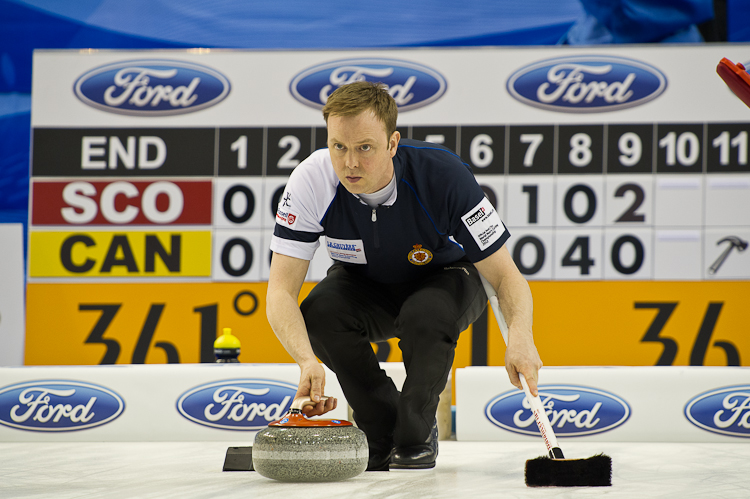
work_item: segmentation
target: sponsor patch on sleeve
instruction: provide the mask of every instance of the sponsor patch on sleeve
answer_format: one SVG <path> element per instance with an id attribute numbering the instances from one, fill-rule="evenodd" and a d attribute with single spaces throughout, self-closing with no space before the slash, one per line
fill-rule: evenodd
<path id="1" fill-rule="evenodd" d="M 366 264 L 367 262 L 364 250 L 363 240 L 344 240 L 332 238 L 326 236 L 326 248 L 331 259 L 349 263 L 360 264 Z"/>
<path id="2" fill-rule="evenodd" d="M 505 230 L 499 215 L 486 196 L 482 201 L 468 212 L 462 216 L 462 221 L 477 244 L 480 250 L 484 250 L 490 246 L 500 238 Z"/>

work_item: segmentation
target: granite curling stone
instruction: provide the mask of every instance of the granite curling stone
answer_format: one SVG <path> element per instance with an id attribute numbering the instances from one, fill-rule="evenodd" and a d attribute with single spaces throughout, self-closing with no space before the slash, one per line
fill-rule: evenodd
<path id="1" fill-rule="evenodd" d="M 368 444 L 364 432 L 354 426 L 350 421 L 309 419 L 300 411 L 305 405 L 315 405 L 309 398 L 299 398 L 294 401 L 289 412 L 284 416 L 256 434 L 252 452 L 253 467 L 261 476 L 285 482 L 327 482 L 343 480 L 354 477 L 364 472 L 367 466 L 369 454 Z"/>

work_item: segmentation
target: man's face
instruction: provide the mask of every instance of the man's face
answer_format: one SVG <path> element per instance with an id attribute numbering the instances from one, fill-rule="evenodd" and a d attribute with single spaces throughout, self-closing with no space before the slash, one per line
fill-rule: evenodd
<path id="1" fill-rule="evenodd" d="M 369 109 L 356 116 L 329 116 L 327 126 L 329 151 L 335 172 L 340 181 L 348 191 L 354 194 L 366 194 L 373 193 L 385 187 L 390 181 L 393 175 L 393 164 L 392 159 L 395 154 L 400 136 L 399 132 L 394 132 L 391 138 L 387 137 L 384 124 Z"/>

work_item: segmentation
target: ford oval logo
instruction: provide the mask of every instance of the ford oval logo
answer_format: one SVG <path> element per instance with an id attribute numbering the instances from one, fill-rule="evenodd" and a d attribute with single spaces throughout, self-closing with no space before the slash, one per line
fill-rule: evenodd
<path id="1" fill-rule="evenodd" d="M 750 385 L 743 385 L 721 388 L 700 394 L 688 402 L 685 407 L 685 415 L 690 422 L 701 429 L 715 433 L 738 437 L 750 437 Z"/>
<path id="2" fill-rule="evenodd" d="M 109 112 L 128 115 L 143 116 L 163 116 L 189 113 L 215 105 L 226 97 L 230 91 L 230 83 L 223 75 L 210 68 L 186 62 L 166 60 L 137 60 L 112 64 L 96 68 L 79 77 L 74 86 L 75 95 L 87 105 Z"/>
<path id="3" fill-rule="evenodd" d="M 667 78 L 659 70 L 647 64 L 626 58 L 607 56 L 578 56 L 551 59 L 532 64 L 513 73 L 507 82 L 508 92 L 516 99 L 531 106 L 553 111 L 579 113 L 603 112 L 623 109 L 643 104 L 656 98 L 667 88 Z"/>
<path id="4" fill-rule="evenodd" d="M 439 99 L 446 92 L 447 84 L 443 76 L 428 67 L 405 61 L 374 58 L 363 58 L 330 62 L 307 69 L 295 76 L 290 84 L 290 91 L 297 100 L 311 107 L 322 109 L 331 93 L 342 85 L 359 81 L 381 82 L 388 86 L 389 92 L 396 102 L 400 111 L 407 111 L 427 105 Z"/>
<path id="5" fill-rule="evenodd" d="M 629 406 L 623 399 L 604 391 L 585 387 L 566 385 L 555 385 L 539 387 L 539 395 L 551 425 L 558 437 L 571 437 L 589 435 L 605 432 L 620 426 L 629 418 L 631 411 Z M 500 395 L 490 401 L 485 408 L 485 416 L 495 425 L 512 432 L 528 435 L 539 435 L 539 431 L 532 411 L 524 393 L 515 390 Z"/>
<path id="6" fill-rule="evenodd" d="M 270 422 L 280 419 L 289 407 L 298 387 L 290 383 L 270 380 L 246 380 L 230 380 L 215 382 L 194 388 L 181 395 L 177 402 L 177 408 L 181 415 L 189 420 L 199 424 L 219 429 L 253 431 L 265 428 Z"/>
<path id="7" fill-rule="evenodd" d="M 45 381 L 24 382 L 0 389 L 0 424 L 18 429 L 43 432 L 58 432 L 82 430 L 107 424 L 121 415 L 125 407 L 123 399 L 115 392 L 106 388 L 88 383 L 73 381 Z"/>

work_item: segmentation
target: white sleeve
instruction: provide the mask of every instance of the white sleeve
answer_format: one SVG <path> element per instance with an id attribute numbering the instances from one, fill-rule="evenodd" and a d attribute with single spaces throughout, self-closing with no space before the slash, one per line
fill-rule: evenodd
<path id="1" fill-rule="evenodd" d="M 325 232 L 321 223 L 329 206 L 336 194 L 338 181 L 332 166 L 328 149 L 323 149 L 315 152 L 294 169 L 288 181 L 278 206 L 276 216 L 276 224 L 270 247 L 273 252 L 311 261 L 319 245 L 319 237 Z"/>

